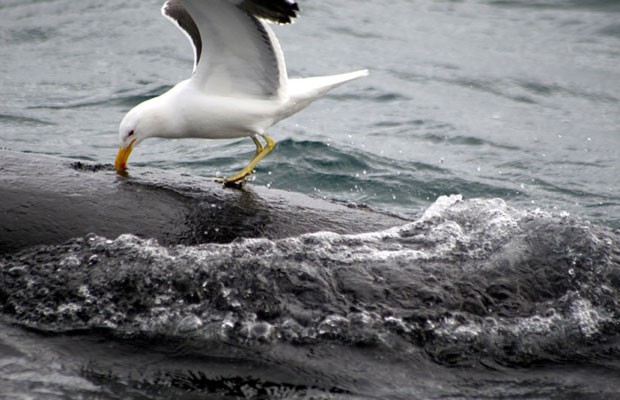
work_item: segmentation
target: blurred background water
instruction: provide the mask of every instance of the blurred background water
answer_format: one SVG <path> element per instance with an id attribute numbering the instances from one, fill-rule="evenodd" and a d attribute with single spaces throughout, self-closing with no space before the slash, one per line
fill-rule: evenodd
<path id="1" fill-rule="evenodd" d="M 284 50 L 290 76 L 312 76 L 369 68 L 371 75 L 340 88 L 269 131 L 279 145 L 260 165 L 249 183 L 357 203 L 409 216 L 416 222 L 368 236 L 348 237 L 334 234 L 173 248 L 127 235 L 110 239 L 94 235 L 0 259 L 0 297 L 4 312 L 0 321 L 0 398 L 162 398 L 264 398 L 543 398 L 617 398 L 620 345 L 620 246 L 620 2 L 613 0 L 490 0 L 434 1 L 300 0 L 302 14 L 293 26 L 274 26 Z M 0 0 L 0 147 L 110 164 L 117 153 L 119 121 L 133 105 L 162 93 L 191 74 L 192 54 L 188 40 L 159 14 L 160 1 Z M 205 177 L 230 174 L 245 165 L 255 150 L 251 140 L 211 141 L 150 139 L 135 149 L 129 164 L 184 172 Z"/>
<path id="2" fill-rule="evenodd" d="M 362 67 L 370 69 L 371 75 L 337 90 L 308 109 L 278 124 L 270 132 L 280 145 L 259 167 L 252 183 L 357 202 L 410 215 L 419 213 L 440 195 L 457 193 L 469 197 L 499 197 L 518 207 L 558 210 L 614 227 L 620 226 L 620 3 L 614 0 L 570 1 L 393 1 L 389 2 L 343 1 L 301 2 L 302 15 L 293 26 L 275 26 L 285 53 L 290 76 L 308 76 L 344 72 Z M 188 40 L 159 15 L 159 1 L 47 1 L 3 0 L 0 6 L 0 92 L 0 147 L 110 163 L 116 154 L 118 122 L 133 105 L 161 93 L 191 74 L 192 54 Z M 251 140 L 217 141 L 151 139 L 135 150 L 130 163 L 184 171 L 206 176 L 229 174 L 243 166 L 254 152 Z"/>

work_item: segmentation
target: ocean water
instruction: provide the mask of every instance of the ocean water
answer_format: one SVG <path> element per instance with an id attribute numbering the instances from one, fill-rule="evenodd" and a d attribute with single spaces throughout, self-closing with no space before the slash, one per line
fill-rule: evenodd
<path id="1" fill-rule="evenodd" d="M 466 197 L 500 197 L 519 207 L 563 211 L 609 226 L 620 227 L 620 133 L 619 4 L 615 1 L 439 1 L 403 1 L 386 3 L 342 1 L 301 3 L 303 14 L 293 26 L 275 27 L 286 55 L 289 76 L 310 76 L 368 68 L 372 75 L 337 90 L 311 107 L 272 128 L 270 133 L 279 143 L 278 149 L 259 165 L 254 184 L 358 202 L 411 215 L 419 214 L 440 195 L 461 194 Z M 2 103 L 0 107 L 1 146 L 16 150 L 51 154 L 106 163 L 113 161 L 118 145 L 118 123 L 133 105 L 163 92 L 191 74 L 192 54 L 188 40 L 159 15 L 158 1 L 121 2 L 3 0 L 0 10 L 2 26 L 0 56 Z M 188 171 L 201 176 L 228 175 L 242 167 L 252 155 L 253 145 L 249 139 L 234 141 L 165 141 L 153 139 L 137 148 L 130 164 Z"/>
<path id="2" fill-rule="evenodd" d="M 620 5 L 615 0 L 326 1 L 300 1 L 301 15 L 294 25 L 274 27 L 284 50 L 290 76 L 312 76 L 369 68 L 370 76 L 341 87 L 269 131 L 279 145 L 260 165 L 248 184 L 359 204 L 405 216 L 410 222 L 387 230 L 355 236 L 324 232 L 275 240 L 256 238 L 221 244 L 170 247 L 129 234 L 118 237 L 79 236 L 62 245 L 46 244 L 1 257 L 0 394 L 6 398 L 133 398 L 442 398 L 612 399 L 620 397 Z M 131 106 L 165 91 L 191 73 L 192 55 L 188 40 L 160 15 L 158 1 L 0 0 L 0 147 L 103 164 L 112 164 L 118 147 L 118 123 Z M 217 141 L 148 139 L 135 149 L 128 167 L 146 167 L 206 177 L 230 174 L 243 167 L 255 151 L 250 140 Z"/>

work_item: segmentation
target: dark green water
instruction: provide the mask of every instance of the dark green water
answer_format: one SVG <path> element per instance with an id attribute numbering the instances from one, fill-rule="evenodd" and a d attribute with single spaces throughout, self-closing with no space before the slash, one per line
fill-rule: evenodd
<path id="1" fill-rule="evenodd" d="M 5 312 L 0 324 L 0 397 L 11 399 L 341 398 L 448 399 L 615 399 L 620 392 L 619 295 L 620 151 L 620 2 L 606 1 L 316 1 L 301 1 L 302 16 L 294 25 L 275 28 L 284 50 L 290 76 L 311 76 L 368 68 L 371 76 L 342 87 L 269 131 L 279 143 L 249 183 L 356 203 L 406 215 L 416 222 L 372 236 L 350 237 L 333 234 L 171 249 L 127 235 L 119 238 L 79 237 L 64 246 L 49 246 L 0 259 L 0 300 Z M 0 147 L 111 164 L 118 148 L 118 123 L 133 105 L 164 92 L 191 73 L 192 56 L 188 40 L 159 15 L 159 1 L 0 0 Z M 244 165 L 254 152 L 252 141 L 149 140 L 135 150 L 129 164 L 178 171 L 206 177 L 230 174 Z M 441 197 L 460 194 L 464 202 Z"/>

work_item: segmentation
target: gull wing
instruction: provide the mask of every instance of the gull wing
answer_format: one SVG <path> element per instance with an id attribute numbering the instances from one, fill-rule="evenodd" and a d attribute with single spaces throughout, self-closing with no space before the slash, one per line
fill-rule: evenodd
<path id="1" fill-rule="evenodd" d="M 195 50 L 195 65 L 192 80 L 206 92 L 214 95 L 229 96 L 247 96 L 261 98 L 282 98 L 286 96 L 287 75 L 282 51 L 276 36 L 264 20 L 280 23 L 288 23 L 296 16 L 297 4 L 290 0 L 170 0 L 162 8 L 162 13 L 174 22 L 190 38 Z"/>
<path id="2" fill-rule="evenodd" d="M 168 19 L 178 27 L 189 39 L 193 47 L 194 53 L 194 72 L 200 59 L 202 48 L 202 40 L 198 28 L 190 15 L 182 4 L 180 0 L 168 0 L 163 5 L 161 9 L 162 15 Z"/>
<path id="3" fill-rule="evenodd" d="M 249 14 L 274 22 L 284 24 L 291 23 L 294 18 L 296 18 L 299 8 L 294 0 L 237 0 L 239 1 L 229 0 L 231 2 L 238 5 L 242 9 L 246 10 Z"/>

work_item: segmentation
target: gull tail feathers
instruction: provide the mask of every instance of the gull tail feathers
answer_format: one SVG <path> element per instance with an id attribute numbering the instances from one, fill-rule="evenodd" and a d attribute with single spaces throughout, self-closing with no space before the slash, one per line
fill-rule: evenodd
<path id="1" fill-rule="evenodd" d="M 341 74 L 326 76 L 289 79 L 288 83 L 289 103 L 292 107 L 291 114 L 296 112 L 306 107 L 312 102 L 325 94 L 329 91 L 343 84 L 352 80 L 367 76 L 369 73 L 367 69 Z"/>

